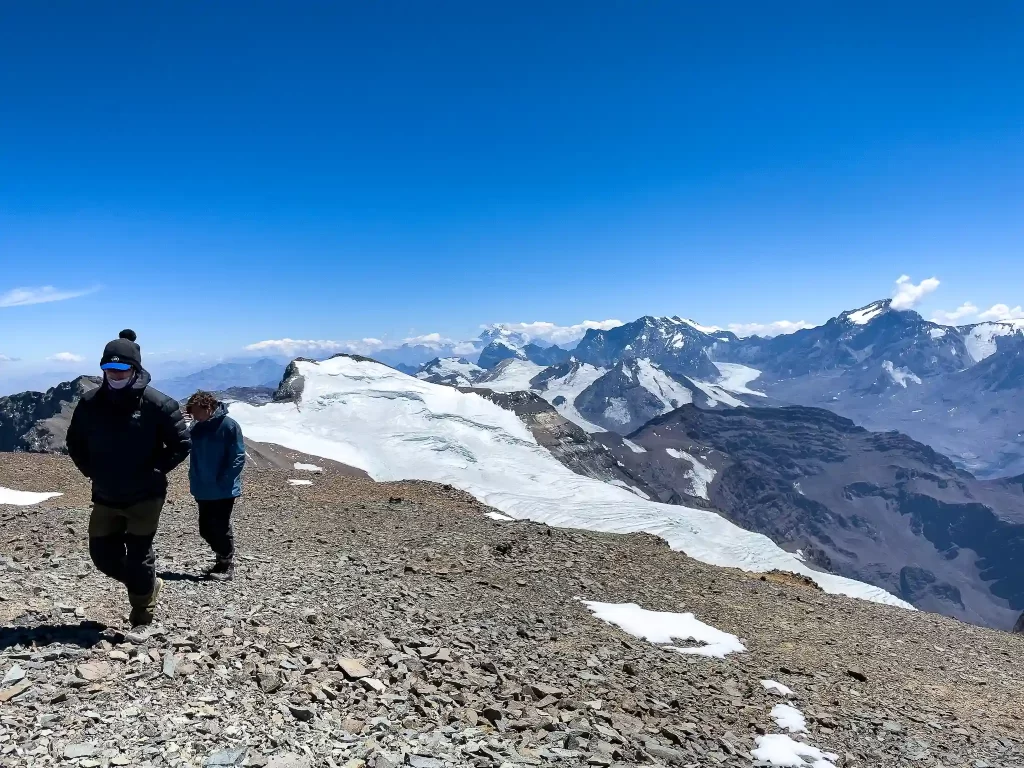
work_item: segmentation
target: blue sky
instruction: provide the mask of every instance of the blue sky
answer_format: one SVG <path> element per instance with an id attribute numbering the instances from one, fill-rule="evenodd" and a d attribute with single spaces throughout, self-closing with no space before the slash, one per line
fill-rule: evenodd
<path id="1" fill-rule="evenodd" d="M 715 325 L 821 320 L 890 293 L 899 275 L 942 280 L 919 306 L 922 312 L 1021 304 L 1024 183 L 1024 5 L 1017 3 L 623 3 L 380 2 L 370 3 L 8 3 L 0 13 L 0 355 L 34 365 L 62 352 L 92 361 L 122 326 L 134 326 L 148 354 L 234 354 L 256 341 L 279 339 L 398 339 L 431 333 L 466 339 L 483 323 L 547 321 L 559 325 L 648 314 L 681 314 Z"/>

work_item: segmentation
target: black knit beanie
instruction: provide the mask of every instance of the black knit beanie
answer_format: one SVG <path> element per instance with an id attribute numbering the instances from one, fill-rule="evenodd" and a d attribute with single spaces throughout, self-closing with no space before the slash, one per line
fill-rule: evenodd
<path id="1" fill-rule="evenodd" d="M 119 338 L 109 342 L 105 347 L 101 361 L 101 366 L 108 363 L 124 363 L 132 366 L 137 371 L 142 369 L 141 348 L 136 342 L 137 336 L 133 330 L 125 329 L 119 333 Z"/>

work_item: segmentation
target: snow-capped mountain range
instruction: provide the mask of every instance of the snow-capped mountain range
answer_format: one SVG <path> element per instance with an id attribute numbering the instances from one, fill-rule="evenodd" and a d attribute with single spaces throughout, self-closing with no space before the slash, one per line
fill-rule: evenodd
<path id="1" fill-rule="evenodd" d="M 428 381 L 502 391 L 531 390 L 548 400 L 562 415 L 590 432 L 606 430 L 626 435 L 655 417 L 691 402 L 704 408 L 795 404 L 825 407 L 874 430 L 898 429 L 952 457 L 960 465 L 982 476 L 1024 473 L 1024 438 L 1019 432 L 1024 382 L 1024 322 L 991 322 L 958 327 L 927 321 L 914 311 L 894 309 L 888 299 L 842 313 L 821 326 L 771 338 L 743 337 L 679 317 L 644 317 L 610 330 L 589 330 L 574 350 L 543 348 L 516 334 L 493 329 L 477 360 L 438 358 L 421 367 L 416 375 Z"/>

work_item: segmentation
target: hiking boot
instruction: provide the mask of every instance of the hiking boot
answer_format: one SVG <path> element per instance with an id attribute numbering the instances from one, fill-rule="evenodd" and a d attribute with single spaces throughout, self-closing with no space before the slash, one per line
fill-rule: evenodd
<path id="1" fill-rule="evenodd" d="M 233 558 L 224 558 L 218 557 L 214 564 L 206 572 L 206 577 L 212 580 L 221 581 L 229 581 L 233 579 L 234 571 L 234 565 Z"/>
<path id="2" fill-rule="evenodd" d="M 156 605 L 163 586 L 163 580 L 158 577 L 155 580 L 153 592 L 149 595 L 129 595 L 129 599 L 132 609 L 129 617 L 129 621 L 132 627 L 137 627 L 151 624 L 154 619 Z"/>

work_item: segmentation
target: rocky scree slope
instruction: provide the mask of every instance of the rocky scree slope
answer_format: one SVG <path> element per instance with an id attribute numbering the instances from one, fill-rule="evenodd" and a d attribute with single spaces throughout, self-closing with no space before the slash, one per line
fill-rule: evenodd
<path id="1" fill-rule="evenodd" d="M 87 489 L 64 456 L 11 454 L 0 457 L 0 485 L 28 490 L 59 489 L 67 494 L 37 507 L 0 507 L 0 581 L 0 765 L 159 766 L 479 766 L 753 766 L 760 738 L 784 735 L 772 712 L 786 702 L 805 715 L 807 734 L 792 737 L 836 756 L 825 763 L 848 768 L 970 765 L 1006 768 L 1024 763 L 1021 717 L 1024 712 L 1024 639 L 929 615 L 824 594 L 782 574 L 757 576 L 700 564 L 646 535 L 613 536 L 491 520 L 486 507 L 449 488 L 420 482 L 377 484 L 324 471 L 311 486 L 289 487 L 287 473 L 250 469 L 236 519 L 241 559 L 235 582 L 202 582 L 194 576 L 210 556 L 198 536 L 183 471 L 172 473 L 169 504 L 157 542 L 160 570 L 167 582 L 158 625 L 145 633 L 127 630 L 123 594 L 89 564 L 84 541 Z M 670 612 L 684 611 L 742 639 L 747 650 L 720 659 L 678 654 L 596 619 L 576 597 Z M 761 681 L 776 680 L 793 691 L 787 698 Z"/>
<path id="2" fill-rule="evenodd" d="M 898 433 L 872 433 L 826 410 L 800 407 L 703 410 L 688 406 L 651 421 L 624 441 L 598 434 L 628 471 L 653 487 L 661 500 L 692 505 L 703 499 L 743 528 L 759 531 L 823 569 L 883 587 L 920 608 L 1003 629 L 1010 629 L 1024 610 L 1024 581 L 1017 565 L 1024 553 L 1024 478 L 981 482 L 930 448 Z"/>

